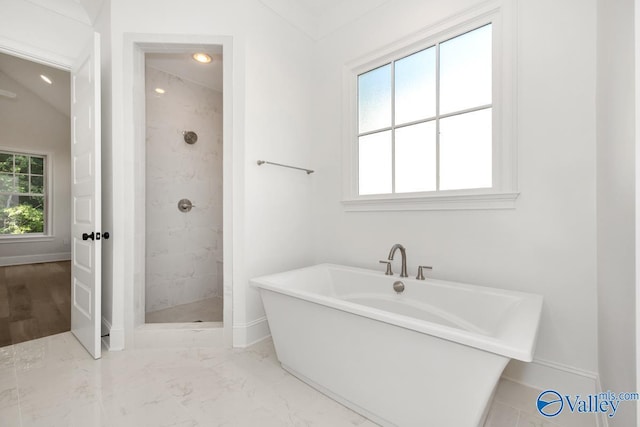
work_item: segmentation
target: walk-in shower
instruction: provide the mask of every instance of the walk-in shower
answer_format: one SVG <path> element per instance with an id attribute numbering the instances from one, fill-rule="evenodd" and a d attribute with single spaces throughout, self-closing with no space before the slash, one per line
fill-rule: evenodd
<path id="1" fill-rule="evenodd" d="M 198 322 L 221 322 L 223 314 L 223 136 L 222 55 L 213 52 L 176 53 L 145 53 L 145 87 L 146 133 L 145 156 L 145 315 L 147 323 Z M 208 62 L 200 62 L 199 58 L 208 58 Z"/>

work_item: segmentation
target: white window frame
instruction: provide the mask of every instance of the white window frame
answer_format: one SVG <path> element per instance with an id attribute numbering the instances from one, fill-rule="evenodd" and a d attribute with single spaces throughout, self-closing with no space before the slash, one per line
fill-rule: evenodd
<path id="1" fill-rule="evenodd" d="M 43 217 L 45 222 L 43 233 L 34 233 L 17 235 L 0 235 L 0 244 L 9 243 L 46 242 L 55 240 L 53 221 L 53 160 L 53 155 L 49 152 L 33 150 L 26 150 L 18 148 L 5 146 L 0 146 L 0 151 L 8 152 L 18 155 L 22 155 L 44 157 L 45 173 L 45 211 Z"/>
<path id="2" fill-rule="evenodd" d="M 480 7 L 468 10 L 440 22 L 393 44 L 346 64 L 343 75 L 344 111 L 347 117 L 343 130 L 343 206 L 346 211 L 445 210 L 472 209 L 513 209 L 518 195 L 517 186 L 516 105 L 516 53 L 515 2 L 507 0 L 485 4 Z M 493 186 L 489 188 L 454 190 L 441 190 L 428 192 L 358 195 L 358 96 L 357 85 L 358 75 L 485 25 L 492 24 L 493 41 L 492 118 L 493 137 L 492 176 Z"/>

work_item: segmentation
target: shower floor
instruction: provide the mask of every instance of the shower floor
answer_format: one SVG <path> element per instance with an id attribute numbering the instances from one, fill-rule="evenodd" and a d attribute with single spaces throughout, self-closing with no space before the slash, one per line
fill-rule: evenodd
<path id="1" fill-rule="evenodd" d="M 223 322 L 223 297 L 213 297 L 202 300 L 152 312 L 146 313 L 145 318 L 146 323 L 175 323 L 198 322 Z"/>

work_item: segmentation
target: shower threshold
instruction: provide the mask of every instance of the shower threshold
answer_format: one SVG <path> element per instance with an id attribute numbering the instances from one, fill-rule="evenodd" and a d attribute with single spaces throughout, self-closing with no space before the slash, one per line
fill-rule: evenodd
<path id="1" fill-rule="evenodd" d="M 213 297 L 164 309 L 146 313 L 144 321 L 148 324 L 180 323 L 197 324 L 192 326 L 204 327 L 207 323 L 221 323 L 223 319 L 223 301 L 222 297 Z"/>

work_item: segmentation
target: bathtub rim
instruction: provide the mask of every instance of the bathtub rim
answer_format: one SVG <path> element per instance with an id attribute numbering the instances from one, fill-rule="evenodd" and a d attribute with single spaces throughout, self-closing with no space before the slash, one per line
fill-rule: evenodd
<path id="1" fill-rule="evenodd" d="M 305 300 L 314 303 L 418 332 L 525 362 L 532 362 L 539 330 L 543 299 L 540 295 L 497 288 L 436 279 L 427 279 L 423 281 L 395 276 L 384 276 L 384 273 L 375 270 L 330 263 L 323 263 L 249 279 L 251 286 Z M 369 275 L 387 277 L 421 285 L 430 283 L 443 286 L 457 287 L 522 298 L 516 310 L 511 310 L 512 321 L 498 337 L 485 335 L 411 317 L 311 292 L 296 289 L 277 283 L 278 279 L 303 271 L 326 269 L 334 268 L 352 271 Z"/>

